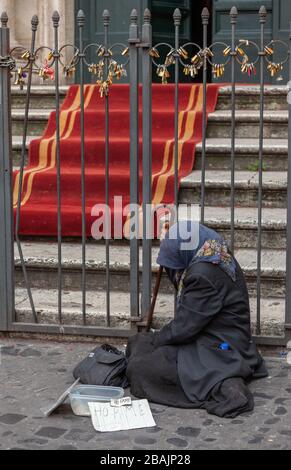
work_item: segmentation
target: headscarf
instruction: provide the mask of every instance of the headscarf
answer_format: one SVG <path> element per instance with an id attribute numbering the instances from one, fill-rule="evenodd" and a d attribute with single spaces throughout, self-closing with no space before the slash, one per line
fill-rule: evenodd
<path id="1" fill-rule="evenodd" d="M 157 263 L 165 268 L 169 276 L 176 288 L 178 288 L 182 277 L 184 278 L 190 266 L 197 263 L 206 262 L 217 265 L 230 276 L 234 282 L 236 279 L 236 264 L 234 258 L 230 253 L 226 242 L 217 232 L 197 222 L 187 221 L 182 221 L 171 227 L 161 244 L 160 251 L 158 256 Z"/>

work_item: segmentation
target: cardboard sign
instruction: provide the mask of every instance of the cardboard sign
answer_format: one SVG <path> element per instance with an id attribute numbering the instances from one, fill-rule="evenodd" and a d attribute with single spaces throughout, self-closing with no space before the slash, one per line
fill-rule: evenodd
<path id="1" fill-rule="evenodd" d="M 147 400 L 139 400 L 137 401 L 133 401 L 131 406 L 114 407 L 109 403 L 89 403 L 89 406 L 93 425 L 96 431 L 101 432 L 110 432 L 126 430 L 139 429 L 151 427 L 155 427 L 156 425 L 151 412 L 149 404 Z"/>

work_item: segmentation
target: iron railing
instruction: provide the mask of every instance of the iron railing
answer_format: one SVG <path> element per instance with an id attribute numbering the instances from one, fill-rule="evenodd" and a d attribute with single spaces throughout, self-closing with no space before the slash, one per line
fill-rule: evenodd
<path id="1" fill-rule="evenodd" d="M 265 38 L 266 9 L 261 7 L 258 17 L 260 28 L 260 45 L 246 39 L 237 39 L 237 10 L 234 6 L 230 11 L 231 43 L 218 42 L 208 45 L 209 13 L 206 7 L 202 13 L 203 34 L 202 47 L 195 43 L 181 44 L 180 35 L 182 16 L 178 8 L 174 13 L 175 44 L 152 44 L 151 12 L 147 9 L 144 13 L 142 31 L 139 31 L 139 20 L 137 10 L 132 10 L 128 44 L 110 44 L 110 13 L 106 10 L 103 15 L 104 35 L 104 44 L 93 43 L 85 46 L 83 33 L 86 19 L 82 11 L 78 12 L 77 23 L 79 34 L 79 44 L 59 45 L 60 16 L 56 11 L 53 16 L 54 46 L 35 47 L 39 20 L 35 15 L 32 20 L 32 38 L 30 50 L 20 47 L 10 50 L 8 20 L 6 13 L 1 16 L 0 41 L 1 52 L 0 69 L 0 94 L 1 98 L 0 125 L 1 148 L 0 169 L 0 277 L 1 308 L 0 325 L 1 331 L 18 331 L 115 336 L 128 336 L 137 330 L 150 308 L 152 283 L 152 239 L 146 236 L 150 218 L 148 211 L 152 201 L 152 74 L 156 72 L 166 86 L 172 70 L 175 89 L 174 174 L 174 203 L 178 208 L 179 200 L 179 89 L 181 69 L 186 76 L 195 78 L 202 72 L 203 91 L 201 197 L 201 222 L 205 223 L 205 205 L 206 174 L 207 84 L 209 66 L 216 78 L 222 76 L 226 67 L 231 66 L 231 148 L 230 245 L 233 253 L 235 249 L 236 157 L 236 70 L 239 65 L 242 73 L 250 75 L 259 70 L 260 102 L 258 188 L 257 282 L 257 324 L 256 333 L 260 341 L 284 344 L 285 338 L 261 338 L 262 211 L 263 204 L 264 112 L 265 68 L 273 76 L 280 72 L 289 58 L 291 46 L 275 39 L 266 45 Z M 104 202 L 109 206 L 110 194 L 110 88 L 113 82 L 124 76 L 128 69 L 130 86 L 130 199 L 132 204 L 139 205 L 139 165 L 140 159 L 139 141 L 142 137 L 142 226 L 142 280 L 140 288 L 140 237 L 130 237 L 130 260 L 131 272 L 130 299 L 131 329 L 123 330 L 111 327 L 111 304 L 110 239 L 106 238 L 106 328 L 87 326 L 86 267 L 87 258 L 86 185 L 85 107 L 84 91 L 86 67 L 98 84 L 105 109 L 105 187 Z M 58 259 L 58 325 L 39 324 L 22 249 L 20 233 L 22 186 L 25 163 L 31 92 L 34 74 L 43 80 L 52 79 L 55 86 L 56 130 Z M 82 221 L 82 325 L 76 326 L 63 324 L 62 305 L 63 274 L 62 265 L 63 258 L 61 160 L 60 108 L 60 74 L 62 69 L 65 76 L 73 76 L 78 69 L 80 90 L 80 142 Z M 19 182 L 19 188 L 14 230 L 13 225 L 12 192 L 11 111 L 11 72 L 14 77 L 14 82 L 22 88 L 26 85 L 26 100 Z M 14 263 L 13 242 L 15 236 L 31 308 L 33 323 L 21 323 L 17 321 L 14 303 Z M 288 178 L 286 316 L 285 320 L 286 338 L 291 333 L 291 182 Z M 274 49 L 278 43 L 286 50 L 286 57 L 282 57 L 280 62 L 274 62 Z M 139 125 L 139 88 L 142 84 L 142 136 Z M 288 141 L 289 145 L 288 176 L 291 171 L 290 137 L 291 131 L 289 119 Z M 90 63 L 87 57 L 92 48 L 96 49 L 96 63 Z M 250 62 L 248 51 L 250 47 L 255 53 L 255 58 Z M 164 61 L 160 58 L 167 49 Z M 194 49 L 195 55 L 189 54 Z"/>

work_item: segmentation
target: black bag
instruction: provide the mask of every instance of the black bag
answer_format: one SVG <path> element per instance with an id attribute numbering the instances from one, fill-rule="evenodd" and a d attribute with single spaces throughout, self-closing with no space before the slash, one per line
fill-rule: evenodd
<path id="1" fill-rule="evenodd" d="M 80 379 L 81 383 L 88 385 L 93 385 L 110 386 L 126 388 L 129 386 L 126 376 L 127 361 L 125 355 L 117 349 L 109 345 L 104 345 L 97 348 L 88 355 L 74 370 L 73 374 L 75 379 Z"/>

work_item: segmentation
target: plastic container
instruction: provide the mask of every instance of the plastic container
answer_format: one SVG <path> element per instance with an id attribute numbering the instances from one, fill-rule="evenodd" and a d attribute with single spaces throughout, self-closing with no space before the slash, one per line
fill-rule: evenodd
<path id="1" fill-rule="evenodd" d="M 122 388 L 105 386 L 98 386 L 80 385 L 75 388 L 70 394 L 70 400 L 72 409 L 75 415 L 80 416 L 91 416 L 90 411 L 88 403 L 97 402 L 109 402 L 113 399 L 118 399 L 124 397 L 124 391 Z"/>

